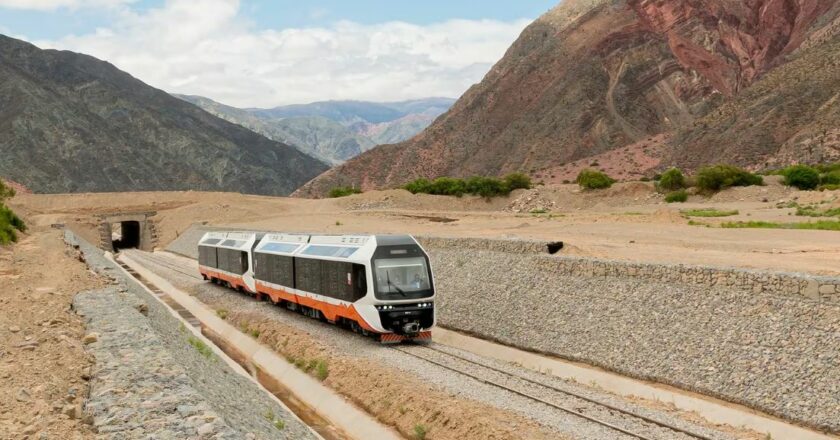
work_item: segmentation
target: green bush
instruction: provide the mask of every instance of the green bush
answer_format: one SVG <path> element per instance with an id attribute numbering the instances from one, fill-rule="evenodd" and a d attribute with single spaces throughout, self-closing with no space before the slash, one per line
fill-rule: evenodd
<path id="1" fill-rule="evenodd" d="M 683 203 L 687 201 L 688 197 L 688 193 L 684 190 L 679 190 L 670 193 L 666 195 L 665 200 L 668 203 Z"/>
<path id="2" fill-rule="evenodd" d="M 414 194 L 425 194 L 454 196 L 458 197 L 468 194 L 486 197 L 504 196 L 516 189 L 531 189 L 531 181 L 529 177 L 520 173 L 506 175 L 503 179 L 478 176 L 471 177 L 465 180 L 456 178 L 440 177 L 432 181 L 422 178 L 408 183 L 402 187 Z"/>
<path id="3" fill-rule="evenodd" d="M 320 381 L 324 381 L 328 377 L 329 373 L 328 365 L 326 361 L 322 360 L 318 360 L 316 367 L 315 366 L 316 372 L 316 376 Z"/>
<path id="4" fill-rule="evenodd" d="M 740 214 L 738 210 L 719 210 L 715 208 L 704 208 L 702 209 L 695 209 L 685 210 L 681 211 L 682 214 L 689 217 L 704 217 L 708 218 L 715 217 L 726 217 Z"/>
<path id="5" fill-rule="evenodd" d="M 508 194 L 510 191 L 506 186 L 504 182 L 498 179 L 477 176 L 466 179 L 466 192 L 472 194 L 484 197 L 491 197 Z"/>
<path id="6" fill-rule="evenodd" d="M 576 181 L 581 188 L 588 189 L 603 189 L 611 187 L 616 181 L 605 173 L 590 169 L 584 169 L 579 174 Z"/>
<path id="7" fill-rule="evenodd" d="M 520 173 L 512 173 L 505 176 L 503 180 L 507 187 L 508 191 L 513 191 L 519 189 L 531 189 L 532 183 L 530 177 L 524 174 Z"/>
<path id="8" fill-rule="evenodd" d="M 10 209 L 1 203 L 0 204 L 0 245 L 6 245 L 17 241 L 18 237 L 17 232 L 25 232 L 27 228 L 24 222 Z"/>
<path id="9" fill-rule="evenodd" d="M 416 424 L 413 429 L 414 429 L 414 433 L 415 439 L 420 440 L 425 440 L 427 436 L 428 431 L 425 425 L 421 424 Z"/>
<path id="10" fill-rule="evenodd" d="M 676 168 L 671 168 L 661 175 L 658 185 L 659 188 L 664 191 L 676 191 L 686 187 L 686 178 L 680 170 Z"/>
<path id="11" fill-rule="evenodd" d="M 820 173 L 815 169 L 806 165 L 794 165 L 783 170 L 782 174 L 784 177 L 784 183 L 789 186 L 795 187 L 801 190 L 812 190 L 818 187 L 820 183 Z"/>
<path id="12" fill-rule="evenodd" d="M 834 171 L 823 174 L 820 179 L 820 185 L 840 185 L 840 171 Z"/>
<path id="13" fill-rule="evenodd" d="M 431 185 L 431 181 L 425 178 L 421 178 L 407 184 L 402 187 L 413 194 L 423 193 L 430 194 Z"/>
<path id="14" fill-rule="evenodd" d="M 697 186 L 702 190 L 708 192 L 716 192 L 730 187 L 741 186 L 763 185 L 763 181 L 762 177 L 754 174 L 735 166 L 727 165 L 717 165 L 701 168 L 697 174 Z"/>
<path id="15" fill-rule="evenodd" d="M 1 203 L 7 199 L 14 197 L 16 193 L 14 189 L 10 187 L 6 186 L 2 180 L 0 180 L 0 203 Z"/>
<path id="16" fill-rule="evenodd" d="M 831 173 L 836 171 L 840 171 L 840 162 L 836 162 L 838 163 L 827 164 L 823 164 L 815 165 L 815 168 L 821 173 Z"/>
<path id="17" fill-rule="evenodd" d="M 349 196 L 355 194 L 359 194 L 363 191 L 354 187 L 337 187 L 330 190 L 329 195 L 330 198 L 337 198 Z"/>

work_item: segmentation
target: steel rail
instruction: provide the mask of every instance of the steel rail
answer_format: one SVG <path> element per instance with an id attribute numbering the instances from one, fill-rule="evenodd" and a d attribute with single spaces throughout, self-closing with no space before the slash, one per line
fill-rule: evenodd
<path id="1" fill-rule="evenodd" d="M 133 257 L 136 256 L 140 256 L 140 258 L 150 262 L 157 265 L 182 274 L 196 279 L 203 280 L 203 278 L 193 273 L 188 272 L 181 270 L 181 268 L 173 263 L 168 262 L 164 262 L 162 258 L 159 258 L 150 253 L 146 252 L 136 252 L 132 251 L 128 254 Z"/>
<path id="2" fill-rule="evenodd" d="M 689 431 L 679 427 L 596 400 L 571 391 L 549 385 L 488 365 L 429 346 L 418 346 L 450 357 L 465 362 L 559 393 L 564 394 L 655 425 L 701 440 L 715 440 L 710 437 Z M 478 381 L 513 393 L 609 428 L 630 436 L 645 440 L 653 440 L 645 435 L 636 433 L 576 410 L 553 403 L 541 398 L 477 376 L 473 374 L 412 352 L 401 347 L 392 347 L 396 350 L 466 376 Z"/>

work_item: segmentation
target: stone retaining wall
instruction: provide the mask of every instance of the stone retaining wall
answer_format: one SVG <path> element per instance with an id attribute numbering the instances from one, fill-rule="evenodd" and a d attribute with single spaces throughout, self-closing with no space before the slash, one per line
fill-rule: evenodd
<path id="1" fill-rule="evenodd" d="M 532 259 L 539 270 L 547 270 L 558 275 L 593 277 L 629 277 L 657 281 L 664 283 L 686 283 L 702 285 L 710 287 L 726 287 L 761 293 L 799 296 L 816 301 L 840 303 L 840 278 L 815 276 L 814 275 L 694 265 L 639 263 L 569 256 L 548 256 L 545 242 L 522 240 L 499 240 L 464 238 L 418 237 L 418 241 L 432 253 L 442 249 L 491 251 L 525 255 L 532 254 L 540 257 Z"/>
<path id="2" fill-rule="evenodd" d="M 439 246 L 440 241 L 425 241 L 436 275 L 438 324 L 517 347 L 602 367 L 632 377 L 659 382 L 744 405 L 821 430 L 840 433 L 840 380 L 840 304 L 833 295 L 815 300 L 800 294 L 801 285 L 817 277 L 735 270 L 609 262 L 569 257 L 554 257 L 536 253 L 504 252 L 498 243 L 490 250 L 481 250 L 474 242 L 466 246 Z M 819 282 L 830 285 L 837 280 L 820 278 Z"/>

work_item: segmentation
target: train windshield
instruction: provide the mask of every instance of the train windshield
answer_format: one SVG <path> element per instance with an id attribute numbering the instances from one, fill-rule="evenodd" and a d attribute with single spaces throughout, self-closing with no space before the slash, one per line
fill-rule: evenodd
<path id="1" fill-rule="evenodd" d="M 432 295 L 432 288 L 429 277 L 429 272 L 425 257 L 405 257 L 403 258 L 383 258 L 374 260 L 377 291 L 377 297 L 384 299 L 402 299 L 427 297 Z"/>

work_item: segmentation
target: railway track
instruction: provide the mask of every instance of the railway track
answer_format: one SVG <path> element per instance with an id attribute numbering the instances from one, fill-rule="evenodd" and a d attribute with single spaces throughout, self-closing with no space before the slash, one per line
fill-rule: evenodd
<path id="1" fill-rule="evenodd" d="M 679 438 L 709 440 L 717 439 L 695 432 L 590 398 L 574 391 L 553 386 L 437 348 L 433 345 L 417 345 L 415 346 L 397 346 L 393 349 L 443 368 L 469 377 L 477 381 L 509 392 L 632 437 L 644 440 L 655 440 L 663 438 Z"/>
<path id="2" fill-rule="evenodd" d="M 184 270 L 183 267 L 171 262 L 165 261 L 166 259 L 147 252 L 129 251 L 127 253 L 130 257 L 148 262 L 167 269 L 198 280 L 204 280 L 201 276 L 197 275 L 197 272 L 193 272 Z"/>

